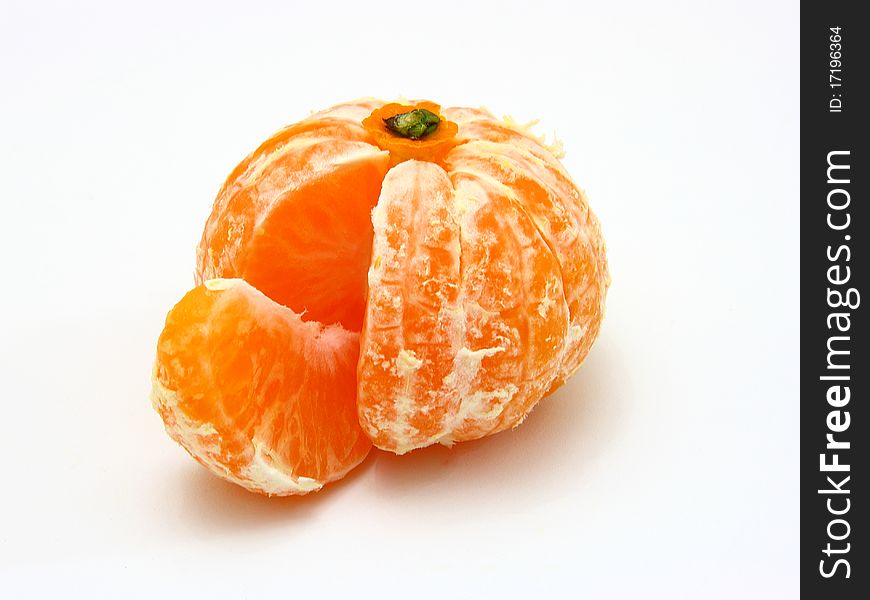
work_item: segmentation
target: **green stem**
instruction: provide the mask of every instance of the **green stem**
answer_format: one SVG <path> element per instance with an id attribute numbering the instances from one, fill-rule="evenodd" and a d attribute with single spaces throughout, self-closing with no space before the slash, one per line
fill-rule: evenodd
<path id="1" fill-rule="evenodd" d="M 432 112 L 425 109 L 414 109 L 408 112 L 399 114 L 383 120 L 388 129 L 399 136 L 416 140 L 420 139 L 432 133 L 437 129 L 440 122 L 440 118 Z"/>

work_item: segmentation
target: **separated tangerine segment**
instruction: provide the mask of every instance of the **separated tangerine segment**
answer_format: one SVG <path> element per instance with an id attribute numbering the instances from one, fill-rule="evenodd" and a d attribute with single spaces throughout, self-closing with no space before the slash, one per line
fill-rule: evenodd
<path id="1" fill-rule="evenodd" d="M 337 325 L 327 326 L 305 321 L 287 308 L 274 302 L 242 280 L 211 280 L 189 292 L 170 312 L 159 340 L 151 400 L 162 418 L 169 435 L 210 471 L 251 491 L 272 495 L 302 494 L 320 489 L 325 483 L 341 478 L 364 459 L 372 444 L 359 427 L 356 405 L 356 369 L 359 345 L 358 335 Z"/>

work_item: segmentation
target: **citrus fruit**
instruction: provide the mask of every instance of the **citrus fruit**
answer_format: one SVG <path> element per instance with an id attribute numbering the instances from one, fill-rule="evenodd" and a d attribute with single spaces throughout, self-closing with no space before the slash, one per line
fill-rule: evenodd
<path id="1" fill-rule="evenodd" d="M 344 118 L 337 112 L 320 116 L 286 128 L 274 135 L 235 169 L 219 192 L 198 249 L 198 283 L 211 278 L 243 278 L 274 300 L 300 313 L 304 313 L 303 318 L 329 324 L 337 322 L 359 332 L 364 311 L 366 282 L 365 276 L 370 260 L 371 234 L 370 212 L 377 200 L 381 182 L 388 168 L 389 154 L 367 142 L 368 136 L 359 122 Z"/>
<path id="2" fill-rule="evenodd" d="M 355 369 L 359 350 L 358 335 L 336 324 L 328 326 L 303 321 L 291 310 L 273 301 L 241 279 L 217 279 L 194 288 L 170 311 L 158 343 L 152 402 L 164 421 L 168 433 L 204 466 L 220 476 L 253 491 L 276 495 L 307 493 L 341 477 L 364 459 L 371 446 L 357 422 Z"/>
<path id="3" fill-rule="evenodd" d="M 427 155 L 425 144 L 410 155 L 407 140 L 386 138 L 370 121 L 363 122 L 376 133 L 375 142 L 404 161 L 389 170 L 373 213 L 374 239 L 358 375 L 360 422 L 378 447 L 400 453 L 435 443 L 449 444 L 478 438 L 519 425 L 541 398 L 559 387 L 582 363 L 599 331 L 609 278 L 601 229 L 583 193 L 572 181 L 550 148 L 522 128 L 497 119 L 483 109 L 447 108 L 440 115 L 455 125 L 455 138 L 433 141 Z"/>
<path id="4" fill-rule="evenodd" d="M 442 108 L 429 101 L 392 103 L 366 99 L 335 106 L 278 131 L 237 166 L 219 192 L 197 250 L 196 288 L 171 312 L 159 343 L 153 398 L 171 436 L 213 472 L 253 490 L 272 494 L 305 493 L 339 477 L 362 460 L 371 444 L 399 454 L 435 443 L 448 444 L 482 437 L 519 425 L 539 400 L 559 387 L 581 364 L 598 334 L 610 279 L 599 222 L 557 157 L 560 151 L 513 122 L 499 120 L 483 109 Z"/>

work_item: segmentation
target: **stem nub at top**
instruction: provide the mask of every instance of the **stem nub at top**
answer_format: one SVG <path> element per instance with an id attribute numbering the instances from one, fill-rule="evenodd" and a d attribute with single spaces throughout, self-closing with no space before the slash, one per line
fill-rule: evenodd
<path id="1" fill-rule="evenodd" d="M 451 149 L 462 142 L 458 135 L 458 125 L 442 116 L 439 104 L 427 101 L 414 101 L 402 103 L 387 103 L 375 109 L 362 123 L 374 143 L 379 147 L 390 152 L 390 164 L 394 165 L 406 160 L 419 160 L 440 163 Z"/>
<path id="2" fill-rule="evenodd" d="M 423 108 L 417 108 L 407 112 L 398 114 L 391 117 L 383 119 L 387 128 L 394 133 L 403 137 L 418 140 L 435 132 L 440 124 L 441 120 L 435 113 Z"/>

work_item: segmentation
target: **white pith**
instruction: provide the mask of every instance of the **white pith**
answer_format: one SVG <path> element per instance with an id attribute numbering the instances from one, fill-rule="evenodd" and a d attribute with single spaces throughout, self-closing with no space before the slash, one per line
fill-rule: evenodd
<path id="1" fill-rule="evenodd" d="M 537 339 L 548 346 L 556 357 L 544 371 L 535 371 L 534 391 L 521 391 L 526 383 L 505 381 L 498 385 L 481 388 L 479 376 L 484 359 L 506 350 L 505 346 L 496 344 L 486 348 L 457 344 L 452 347 L 453 365 L 438 391 L 413 387 L 420 368 L 405 361 L 414 348 L 401 344 L 370 347 L 371 353 L 360 358 L 382 366 L 399 382 L 388 410 L 382 404 L 363 401 L 360 406 L 361 422 L 372 437 L 386 433 L 390 443 L 385 448 L 401 453 L 436 442 L 452 445 L 455 432 L 471 427 L 483 433 L 506 419 L 517 425 L 542 395 L 575 372 L 595 335 L 587 336 L 594 316 L 569 309 L 567 292 L 560 277 L 541 283 L 536 292 L 537 300 L 529 305 L 529 318 L 551 319 L 551 315 L 564 314 L 559 326 Z M 508 118 L 502 123 L 528 138 L 515 147 L 509 142 L 470 141 L 468 146 L 488 160 L 501 161 L 509 177 L 513 169 L 521 169 L 543 185 L 565 225 L 557 233 L 549 228 L 546 213 L 527 214 L 537 231 L 530 235 L 541 238 L 559 266 L 569 259 L 572 248 L 600 244 L 594 251 L 604 252 L 584 195 L 572 182 L 556 159 L 563 154 L 561 143 L 556 139 L 550 145 L 530 131 L 531 124 L 521 125 Z M 389 296 L 384 265 L 406 264 L 410 250 L 405 242 L 393 246 L 386 240 L 397 233 L 389 222 L 383 194 L 373 213 L 374 238 L 372 266 L 368 274 L 371 306 L 388 303 L 402 315 L 404 310 L 404 293 Z M 422 441 L 408 421 L 416 414 L 428 414 L 427 398 L 437 393 L 455 395 L 458 399 L 444 420 L 439 434 Z M 468 216 L 480 205 L 489 202 L 485 194 L 460 194 L 455 188 L 451 203 L 458 216 L 463 240 L 479 235 Z M 483 310 L 469 298 L 461 297 L 455 306 L 445 306 L 439 295 L 440 315 L 452 321 L 460 341 L 470 310 Z M 601 284 L 605 290 L 610 281 L 605 270 L 602 280 L 571 288 L 573 307 L 588 306 L 587 294 L 594 294 L 602 305 L 604 301 Z M 502 179 L 495 178 L 488 171 L 468 167 L 460 169 L 478 180 L 486 181 L 519 205 L 524 204 Z M 492 117 L 482 111 L 471 109 L 448 109 L 445 116 L 462 124 Z M 397 173 L 394 166 L 385 179 L 395 187 L 420 185 L 413 178 L 421 175 L 408 170 Z M 531 243 L 526 233 L 516 228 L 513 232 L 520 244 Z M 509 147 L 518 163 L 506 164 L 502 158 Z M 487 326 L 498 335 L 499 323 L 490 321 Z M 572 277 L 587 277 L 577 270 Z M 363 337 L 374 335 L 370 329 Z"/>
<path id="2" fill-rule="evenodd" d="M 478 426 L 485 430 L 494 427 L 497 420 L 519 391 L 517 384 L 507 382 L 493 389 L 480 389 L 476 383 L 483 359 L 505 351 L 505 347 L 473 348 L 463 345 L 455 350 L 452 370 L 443 378 L 441 393 L 456 395 L 458 401 L 451 414 L 446 415 L 439 431 L 422 442 L 415 438 L 418 433 L 408 422 L 416 412 L 427 413 L 425 394 L 435 392 L 431 390 L 412 389 L 414 375 L 420 364 L 407 362 L 407 356 L 412 355 L 409 349 L 400 346 L 392 357 L 371 356 L 371 360 L 380 361 L 386 360 L 392 374 L 400 379 L 400 383 L 392 403 L 393 415 L 365 406 L 361 408 L 362 421 L 373 437 L 382 432 L 388 432 L 392 450 L 403 453 L 419 446 L 437 442 L 448 445 L 452 444 L 455 431 L 467 425 Z M 373 254 L 375 259 L 368 275 L 370 294 L 381 302 L 392 301 L 395 308 L 401 309 L 403 304 L 402 296 L 386 297 L 387 289 L 382 278 L 385 272 L 383 266 L 404 262 L 409 251 L 404 242 L 395 248 L 388 241 L 388 237 L 395 234 L 387 216 L 388 204 L 383 197 L 373 212 L 374 241 Z M 452 200 L 464 236 L 476 235 L 472 221 L 462 217 L 473 211 L 484 199 L 454 192 Z M 468 299 L 460 298 L 455 306 L 442 306 L 442 314 L 452 320 L 457 335 L 463 337 L 468 308 L 483 310 Z M 388 174 L 389 182 L 385 178 L 385 190 L 388 182 L 392 189 L 411 188 L 419 183 L 414 178 L 424 176 L 409 169 L 393 169 Z M 565 300 L 561 290 L 548 285 L 546 295 L 536 308 L 541 317 L 545 317 L 558 302 L 564 306 Z M 436 227 L 438 223 L 429 222 L 429 227 Z"/>
<path id="3" fill-rule="evenodd" d="M 161 414 L 168 413 L 172 418 L 163 421 L 168 435 L 205 465 L 215 475 L 252 491 L 281 496 L 286 495 L 304 494 L 321 488 L 323 483 L 308 477 L 294 475 L 291 471 L 279 468 L 258 442 L 253 441 L 250 461 L 238 475 L 231 472 L 219 459 L 221 455 L 221 444 L 220 435 L 211 423 L 195 423 L 180 409 L 178 395 L 175 391 L 167 389 L 154 375 L 152 379 L 151 401 L 153 405 Z"/>

